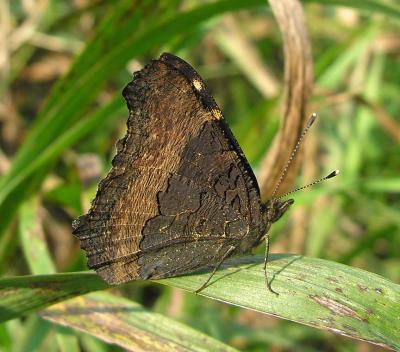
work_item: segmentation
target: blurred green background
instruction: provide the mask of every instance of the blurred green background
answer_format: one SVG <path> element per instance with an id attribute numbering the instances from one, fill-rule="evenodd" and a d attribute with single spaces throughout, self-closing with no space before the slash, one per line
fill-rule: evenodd
<path id="1" fill-rule="evenodd" d="M 85 257 L 71 231 L 71 221 L 88 210 L 98 182 L 109 171 L 117 139 L 124 135 L 128 113 L 121 95 L 122 88 L 131 80 L 131 74 L 164 51 L 174 53 L 192 64 L 207 83 L 256 173 L 274 135 L 278 131 L 283 87 L 283 51 L 281 34 L 266 1 L 196 1 L 192 0 L 144 1 L 39 0 L 35 1 L 3 1 L 0 5 L 0 268 L 2 277 L 86 270 Z M 322 258 L 365 269 L 383 276 L 396 283 L 400 283 L 400 59 L 400 5 L 398 1 L 354 1 L 342 8 L 343 1 L 303 1 L 313 53 L 316 84 L 310 106 L 321 116 L 306 140 L 303 164 L 298 180 L 299 185 L 309 182 L 333 169 L 341 169 L 340 177 L 296 195 L 294 209 L 273 227 L 271 252 L 296 253 Z M 254 312 L 226 305 L 172 288 L 150 283 L 137 282 L 126 286 L 118 292 L 129 298 L 244 351 L 376 351 L 377 347 Z M 34 316 L 9 322 L 0 326 L 0 348 L 5 351 L 62 350 L 62 344 L 55 342 L 61 328 Z M 66 336 L 77 336 L 80 348 L 87 351 L 117 351 L 121 349 L 71 329 L 64 332 Z"/>

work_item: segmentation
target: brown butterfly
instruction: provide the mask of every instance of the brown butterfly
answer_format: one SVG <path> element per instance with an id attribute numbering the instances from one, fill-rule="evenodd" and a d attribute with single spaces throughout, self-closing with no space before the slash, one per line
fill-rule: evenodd
<path id="1" fill-rule="evenodd" d="M 129 108 L 128 133 L 117 143 L 117 153 L 112 162 L 112 168 L 104 180 L 100 182 L 96 196 L 88 213 L 75 220 L 73 224 L 73 233 L 81 242 L 81 248 L 86 251 L 89 268 L 94 269 L 108 284 L 117 284 L 136 279 L 159 279 L 192 272 L 212 264 L 215 272 L 225 259 L 231 256 L 246 253 L 266 239 L 268 253 L 268 231 L 272 223 L 278 220 L 293 202 L 292 198 L 284 201 L 273 199 L 263 204 L 255 176 L 235 138 L 224 119 L 221 111 L 208 91 L 203 80 L 190 65 L 183 60 L 170 54 L 164 54 L 157 60 L 153 60 L 141 70 L 135 73 L 133 79 L 122 92 Z M 198 291 L 205 287 L 208 281 Z"/>

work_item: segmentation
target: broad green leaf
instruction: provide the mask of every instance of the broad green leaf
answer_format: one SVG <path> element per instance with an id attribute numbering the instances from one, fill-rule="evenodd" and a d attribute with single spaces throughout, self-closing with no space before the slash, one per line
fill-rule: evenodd
<path id="1" fill-rule="evenodd" d="M 211 284 L 201 294 L 217 300 L 277 316 L 318 328 L 327 329 L 343 335 L 364 340 L 387 347 L 400 348 L 400 338 L 398 331 L 400 320 L 400 286 L 372 273 L 333 262 L 319 259 L 292 255 L 275 255 L 269 266 L 269 276 L 274 290 L 278 292 L 279 296 L 272 295 L 265 287 L 263 271 L 262 257 L 245 257 L 231 261 L 211 280 Z M 168 285 L 194 291 L 210 274 L 206 274 L 161 280 Z"/>
<path id="2" fill-rule="evenodd" d="M 263 258 L 259 256 L 251 256 L 228 260 L 212 279 L 209 286 L 202 291 L 201 295 L 227 303 L 273 315 L 303 324 L 359 339 L 390 348 L 400 348 L 400 338 L 398 331 L 400 320 L 400 286 L 372 273 L 329 261 L 292 255 L 273 255 L 267 270 L 273 289 L 278 292 L 279 296 L 274 295 L 266 289 L 262 267 Z M 71 297 L 107 287 L 94 273 L 72 273 L 55 275 L 18 277 L 0 280 L 0 321 L 11 319 Z M 161 280 L 158 282 L 193 292 L 202 285 L 209 275 L 209 271 L 203 273 Z"/>
<path id="3" fill-rule="evenodd" d="M 182 350 L 199 351 L 237 351 L 227 345 L 214 339 L 183 324 L 156 313 L 147 310 L 140 305 L 124 298 L 107 293 L 91 293 L 91 294 L 71 299 L 46 309 L 41 313 L 42 317 L 49 321 L 83 331 L 109 343 L 115 344 L 127 349 L 137 351 L 178 351 Z"/>

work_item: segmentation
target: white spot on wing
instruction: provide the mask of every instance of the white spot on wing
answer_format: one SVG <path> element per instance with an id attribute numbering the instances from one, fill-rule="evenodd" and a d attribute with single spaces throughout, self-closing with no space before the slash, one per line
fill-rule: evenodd
<path id="1" fill-rule="evenodd" d="M 201 91 L 203 89 L 203 85 L 202 84 L 198 79 L 194 79 L 192 82 L 192 83 L 196 90 Z"/>

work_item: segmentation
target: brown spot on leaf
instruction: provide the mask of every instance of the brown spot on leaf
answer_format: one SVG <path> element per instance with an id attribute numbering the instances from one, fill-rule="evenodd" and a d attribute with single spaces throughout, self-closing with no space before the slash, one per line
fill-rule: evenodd
<path id="1" fill-rule="evenodd" d="M 337 288 L 336 286 L 335 291 L 339 293 L 343 293 L 343 292 L 342 288 L 338 287 Z"/>
<path id="2" fill-rule="evenodd" d="M 360 292 L 366 292 L 368 291 L 368 287 L 364 286 L 360 284 L 357 284 L 357 286 Z"/>
<path id="3" fill-rule="evenodd" d="M 338 301 L 325 296 L 315 295 L 311 295 L 310 297 L 319 304 L 324 307 L 328 309 L 334 314 L 351 317 L 360 321 L 365 321 L 365 319 L 360 316 L 355 310 Z"/>
<path id="4" fill-rule="evenodd" d="M 334 277 L 331 277 L 331 276 L 327 278 L 328 281 L 332 283 L 339 283 L 338 279 Z"/>
<path id="5" fill-rule="evenodd" d="M 343 327 L 346 331 L 352 332 L 356 333 L 357 331 L 353 326 L 346 324 L 344 324 Z"/>

